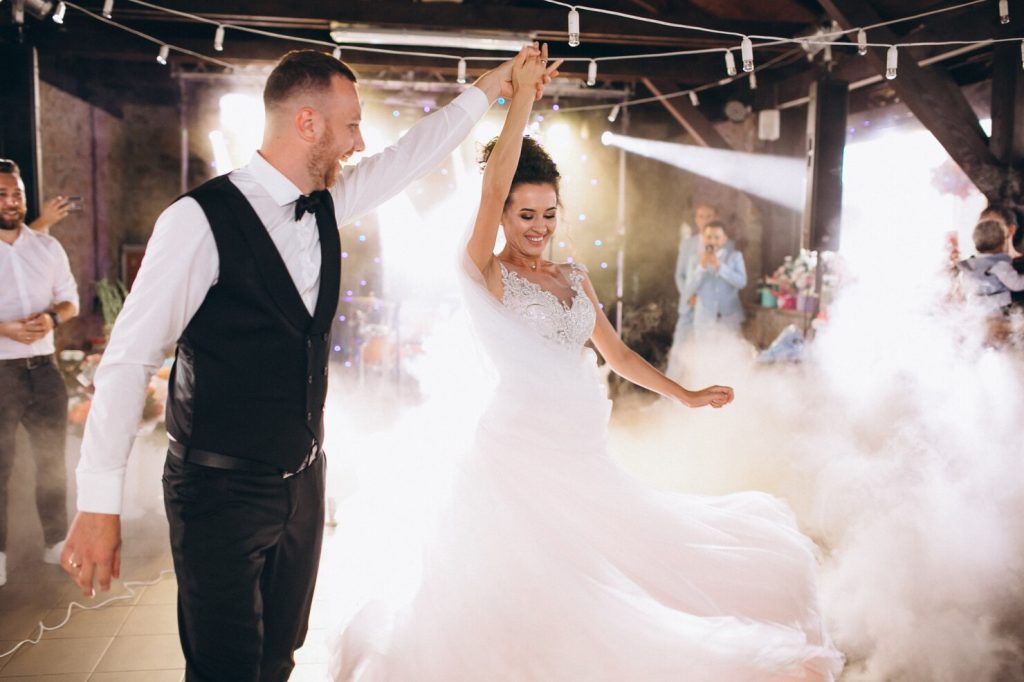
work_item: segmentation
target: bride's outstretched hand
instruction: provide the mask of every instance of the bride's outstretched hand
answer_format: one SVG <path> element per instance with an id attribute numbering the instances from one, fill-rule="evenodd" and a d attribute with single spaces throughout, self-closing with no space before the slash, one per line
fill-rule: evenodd
<path id="1" fill-rule="evenodd" d="M 734 395 L 733 388 L 726 386 L 715 385 L 699 390 L 690 392 L 687 402 L 687 406 L 695 408 L 709 405 L 715 408 L 720 408 L 732 402 Z"/>
<path id="2" fill-rule="evenodd" d="M 535 101 L 542 97 L 545 86 L 558 74 L 557 68 L 562 64 L 562 60 L 556 60 L 553 64 L 548 64 L 548 44 L 541 45 L 538 52 L 535 42 L 533 49 L 524 48 L 513 61 L 512 70 L 512 83 L 513 93 L 523 90 L 531 90 L 535 92 Z"/>

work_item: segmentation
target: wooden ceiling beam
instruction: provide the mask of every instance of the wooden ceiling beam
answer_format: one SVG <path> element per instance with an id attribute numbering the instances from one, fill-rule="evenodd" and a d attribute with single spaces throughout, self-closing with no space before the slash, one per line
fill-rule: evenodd
<path id="1" fill-rule="evenodd" d="M 699 145 L 706 147 L 720 149 L 732 149 L 731 145 L 721 136 L 710 121 L 685 98 L 666 99 L 663 94 L 666 84 L 656 85 L 650 78 L 644 77 L 642 82 L 661 103 L 672 117 L 690 134 Z"/>
<path id="2" fill-rule="evenodd" d="M 973 110 L 958 86 L 946 72 L 936 67 L 920 67 L 906 49 L 899 62 L 898 77 L 889 82 L 901 99 L 918 119 L 936 138 L 982 193 L 991 198 L 1000 195 L 1007 178 L 1007 173 L 989 147 L 989 142 Z M 863 0 L 819 0 L 829 15 L 845 29 L 874 24 L 880 21 L 878 14 Z M 884 74 L 886 67 L 886 48 L 871 48 L 866 58 L 877 73 Z M 871 38 L 872 42 L 891 43 L 899 42 L 899 38 L 887 28 L 873 29 Z"/>

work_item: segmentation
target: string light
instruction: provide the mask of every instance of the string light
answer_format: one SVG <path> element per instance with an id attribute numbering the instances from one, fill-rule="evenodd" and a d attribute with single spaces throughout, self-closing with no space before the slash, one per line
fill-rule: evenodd
<path id="1" fill-rule="evenodd" d="M 868 51 L 867 42 L 867 35 L 865 30 L 859 28 L 857 35 L 858 50 L 858 54 L 862 56 L 866 55 Z"/>
<path id="2" fill-rule="evenodd" d="M 568 43 L 570 47 L 577 47 L 580 43 L 580 19 L 579 14 L 576 8 L 571 8 L 568 15 Z"/>
<path id="3" fill-rule="evenodd" d="M 58 24 L 63 24 L 67 8 L 65 2 L 61 1 L 57 5 L 52 16 L 53 21 Z"/>
<path id="4" fill-rule="evenodd" d="M 162 65 L 166 65 L 168 61 L 169 53 L 170 49 L 168 45 L 164 44 L 161 47 L 158 55 L 156 61 Z"/>
<path id="5" fill-rule="evenodd" d="M 615 122 L 620 112 L 621 107 L 620 104 L 615 104 L 608 115 L 607 120 L 611 123 Z M 1022 45 L 1022 50 L 1024 50 L 1024 45 Z"/>
<path id="6" fill-rule="evenodd" d="M 460 59 L 458 63 L 457 72 L 457 81 L 460 85 L 466 83 L 466 75 L 467 63 L 465 59 Z"/>
<path id="7" fill-rule="evenodd" d="M 1008 24 L 1010 21 L 1009 8 L 1009 4 L 1008 0 L 999 0 L 998 7 L 1000 22 L 1002 24 Z"/>
<path id="8" fill-rule="evenodd" d="M 698 95 L 696 91 L 691 90 L 689 93 L 689 98 L 692 106 L 697 107 L 700 105 L 700 100 Z"/>
<path id="9" fill-rule="evenodd" d="M 1024 69 L 1024 40 L 1022 40 L 1021 43 L 1021 53 L 1022 65 L 1022 69 Z"/>
<path id="10" fill-rule="evenodd" d="M 114 0 L 104 0 L 103 9 L 102 7 L 101 15 L 108 19 L 112 17 L 113 8 L 114 4 Z"/>
<path id="11" fill-rule="evenodd" d="M 749 37 L 744 37 L 741 43 L 741 51 L 742 67 L 744 72 L 752 72 L 754 68 L 753 45 Z"/>
<path id="12" fill-rule="evenodd" d="M 592 86 L 596 85 L 597 73 L 597 63 L 595 59 L 591 59 L 588 66 L 587 79 L 587 85 Z"/>
<path id="13" fill-rule="evenodd" d="M 341 48 L 340 46 L 336 46 L 332 52 L 332 56 L 337 60 L 341 60 L 342 52 L 341 53 Z"/>
<path id="14" fill-rule="evenodd" d="M 735 76 L 737 73 L 735 59 L 731 51 L 732 50 L 725 50 L 725 59 L 727 74 L 730 76 Z"/>
<path id="15" fill-rule="evenodd" d="M 214 49 L 219 52 L 224 50 L 224 46 L 225 28 L 223 24 L 219 24 L 216 30 L 214 41 Z"/>
<path id="16" fill-rule="evenodd" d="M 891 45 L 888 49 L 886 63 L 886 70 L 885 75 L 886 79 L 891 80 L 895 79 L 897 76 L 898 52 L 896 45 Z"/>

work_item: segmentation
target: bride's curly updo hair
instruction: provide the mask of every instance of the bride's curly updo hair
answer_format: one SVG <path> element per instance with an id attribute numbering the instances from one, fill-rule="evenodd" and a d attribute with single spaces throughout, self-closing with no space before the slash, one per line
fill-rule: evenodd
<path id="1" fill-rule="evenodd" d="M 549 184 L 553 186 L 560 205 L 560 175 L 557 166 L 551 157 L 536 140 L 528 136 L 524 136 L 520 158 L 512 182 L 510 193 L 520 184 Z M 479 163 L 481 170 L 485 168 L 488 160 L 499 138 L 496 137 L 483 146 L 480 154 Z"/>

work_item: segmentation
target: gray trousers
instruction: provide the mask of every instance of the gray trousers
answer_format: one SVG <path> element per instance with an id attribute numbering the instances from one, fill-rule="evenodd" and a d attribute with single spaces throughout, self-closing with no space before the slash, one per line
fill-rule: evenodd
<path id="1" fill-rule="evenodd" d="M 67 493 L 65 458 L 67 415 L 67 391 L 61 374 L 54 363 L 45 363 L 30 369 L 25 365 L 0 362 L 0 552 L 6 551 L 8 498 L 7 489 L 16 454 L 16 431 L 19 424 L 24 426 L 28 434 L 35 467 L 37 510 L 42 524 L 46 546 L 52 546 L 65 538 L 68 527 L 66 501 Z"/>

